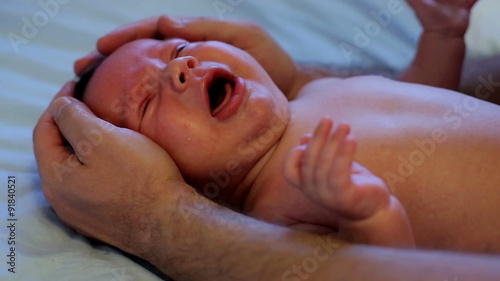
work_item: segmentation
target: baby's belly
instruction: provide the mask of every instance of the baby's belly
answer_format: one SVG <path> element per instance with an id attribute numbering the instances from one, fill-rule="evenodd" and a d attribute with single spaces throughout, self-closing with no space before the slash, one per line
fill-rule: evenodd
<path id="1" fill-rule="evenodd" d="M 291 105 L 293 117 L 301 122 L 293 122 L 289 133 L 299 135 L 313 130 L 320 118 L 327 114 L 336 121 L 349 123 L 358 142 L 356 161 L 369 169 L 375 174 L 385 180 L 390 189 L 406 208 L 418 243 L 421 247 L 500 252 L 500 205 L 500 108 L 465 96 L 433 88 L 408 84 L 389 82 L 385 79 L 372 78 L 355 78 L 332 86 L 326 80 L 305 90 L 313 91 Z"/>

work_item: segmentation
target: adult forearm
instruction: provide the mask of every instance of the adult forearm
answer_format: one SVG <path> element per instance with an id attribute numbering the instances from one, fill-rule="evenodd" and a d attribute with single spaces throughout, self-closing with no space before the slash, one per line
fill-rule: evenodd
<path id="1" fill-rule="evenodd" d="M 153 237 L 155 246 L 149 256 L 144 257 L 155 265 L 162 271 L 176 280 L 282 280 L 283 274 L 291 274 L 294 264 L 299 264 L 305 258 L 314 256 L 316 247 L 317 255 L 326 256 L 342 245 L 338 241 L 327 238 L 323 241 L 317 242 L 314 236 L 258 221 L 215 204 L 199 195 L 180 198 L 176 206 L 165 207 L 165 219 L 159 226 L 158 231 Z M 325 249 L 320 249 L 318 243 L 323 243 Z"/>
<path id="2" fill-rule="evenodd" d="M 498 280 L 500 276 L 500 269 L 495 269 L 500 261 L 498 257 L 464 256 L 456 254 L 416 251 L 349 245 L 338 240 L 331 236 L 322 236 L 299 232 L 255 220 L 214 204 L 203 197 L 190 195 L 179 199 L 176 206 L 165 206 L 165 216 L 152 238 L 155 243 L 150 252 L 143 256 L 164 272 L 176 280 L 358 280 L 409 280 L 410 277 L 419 280 L 477 280 Z"/>
<path id="3" fill-rule="evenodd" d="M 457 37 L 453 38 L 434 32 L 424 32 L 421 37 L 416 55 L 411 64 L 399 77 L 400 81 L 423 84 L 438 87 L 455 90 L 459 87 L 466 47 L 463 37 Z"/>
<path id="4" fill-rule="evenodd" d="M 364 280 L 379 281 L 396 281 L 407 280 L 430 281 L 487 281 L 500 280 L 500 258 L 496 256 L 462 254 L 458 253 L 417 250 L 404 250 L 358 245 L 354 245 L 349 247 L 345 247 L 331 257 L 325 265 L 313 280 L 341 280 L 360 281 Z"/>

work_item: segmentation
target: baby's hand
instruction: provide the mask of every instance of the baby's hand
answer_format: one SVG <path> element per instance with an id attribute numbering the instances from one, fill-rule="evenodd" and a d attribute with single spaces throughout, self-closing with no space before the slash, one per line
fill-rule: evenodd
<path id="1" fill-rule="evenodd" d="M 313 135 L 307 135 L 303 137 L 301 144 L 290 151 L 284 169 L 285 178 L 293 185 L 300 189 L 313 203 L 332 210 L 338 219 L 339 234 L 351 242 L 396 247 L 415 247 L 415 242 L 409 221 L 404 209 L 398 200 L 391 195 L 384 182 L 365 168 L 353 161 L 355 150 L 355 141 L 350 134 L 350 127 L 345 124 L 341 124 L 334 128 L 332 120 L 325 118 L 320 122 Z"/>
<path id="2" fill-rule="evenodd" d="M 424 31 L 435 32 L 448 36 L 455 37 L 463 37 L 468 28 L 471 9 L 478 0 L 407 0 L 414 10 L 424 29 Z"/>
<path id="3" fill-rule="evenodd" d="M 310 200 L 319 205 L 332 210 L 344 220 L 351 221 L 363 220 L 369 218 L 389 205 L 390 195 L 385 183 L 365 168 L 353 161 L 356 143 L 350 134 L 350 126 L 342 123 L 333 129 L 333 120 L 325 118 L 320 122 L 313 135 L 307 135 L 302 139 L 301 144 L 290 151 L 284 169 L 285 178 L 293 185 L 301 190 Z"/>

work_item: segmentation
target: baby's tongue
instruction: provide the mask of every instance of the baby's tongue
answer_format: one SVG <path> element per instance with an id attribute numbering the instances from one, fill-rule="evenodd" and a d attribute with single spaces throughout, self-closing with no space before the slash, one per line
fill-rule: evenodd
<path id="1" fill-rule="evenodd" d="M 224 95 L 225 99 L 232 96 L 233 86 L 229 81 L 226 81 L 226 82 L 224 86 L 225 90 L 225 94 Z"/>
<path id="2" fill-rule="evenodd" d="M 228 99 L 231 95 L 233 90 L 233 87 L 230 81 L 224 79 L 224 81 L 220 81 L 221 85 L 215 88 L 217 92 L 211 94 L 216 94 L 217 96 L 212 98 L 216 99 L 213 104 L 214 105 L 212 113 L 212 117 L 218 114 L 222 109 L 223 108 L 225 103 L 227 103 Z"/>

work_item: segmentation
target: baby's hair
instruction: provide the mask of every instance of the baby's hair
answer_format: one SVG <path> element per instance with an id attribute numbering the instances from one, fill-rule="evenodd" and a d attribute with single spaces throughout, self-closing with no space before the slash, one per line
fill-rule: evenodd
<path id="1" fill-rule="evenodd" d="M 91 66 L 87 67 L 79 77 L 74 89 L 74 97 L 79 100 L 82 101 L 88 84 L 91 79 L 92 78 L 94 73 L 104 60 L 105 59 L 100 59 L 92 64 Z"/>

